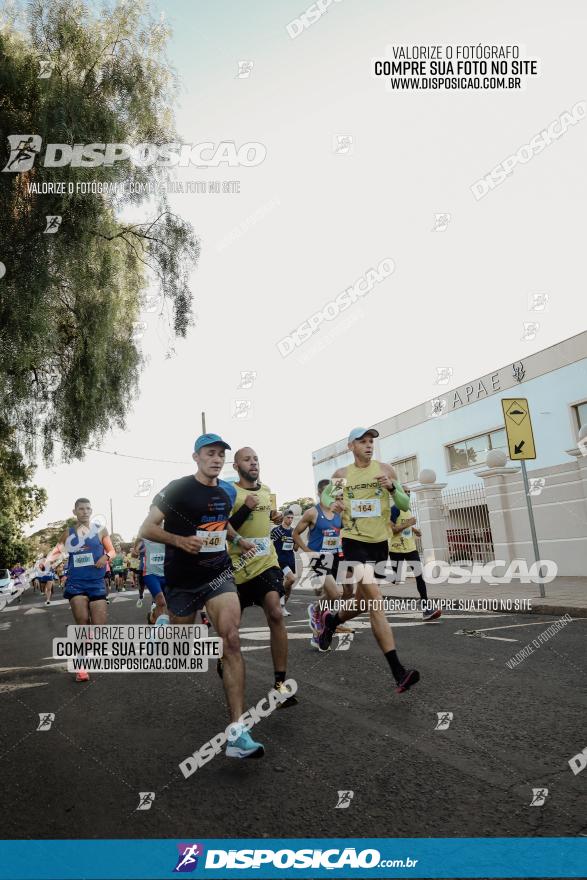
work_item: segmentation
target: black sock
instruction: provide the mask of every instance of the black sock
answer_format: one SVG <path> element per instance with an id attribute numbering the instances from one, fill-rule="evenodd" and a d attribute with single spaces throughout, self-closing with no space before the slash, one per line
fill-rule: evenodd
<path id="1" fill-rule="evenodd" d="M 398 658 L 396 650 L 387 651 L 384 655 L 388 662 L 394 678 L 399 682 L 405 673 L 405 670 Z"/>
<path id="2" fill-rule="evenodd" d="M 274 672 L 275 682 L 275 688 L 276 688 L 285 681 L 286 677 L 286 672 L 284 671 L 282 672 L 276 671 Z"/>
<path id="3" fill-rule="evenodd" d="M 342 623 L 338 613 L 331 614 L 331 616 L 327 622 L 327 627 L 332 630 L 335 630 L 337 626 L 341 625 Z"/>

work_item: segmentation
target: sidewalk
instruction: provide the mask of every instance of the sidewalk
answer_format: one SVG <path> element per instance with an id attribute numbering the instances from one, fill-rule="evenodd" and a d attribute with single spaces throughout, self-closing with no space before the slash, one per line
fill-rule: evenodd
<path id="1" fill-rule="evenodd" d="M 540 585 L 518 583 L 492 585 L 482 582 L 478 584 L 428 584 L 428 599 L 433 600 L 460 600 L 475 602 L 485 600 L 495 600 L 501 605 L 499 610 L 520 613 L 532 613 L 549 614 L 558 616 L 568 614 L 573 617 L 587 617 L 587 577 L 557 577 L 550 583 L 544 583 L 545 598 L 540 597 Z M 415 580 L 409 577 L 403 585 L 389 585 L 382 588 L 383 595 L 388 598 L 406 600 L 418 597 Z M 523 608 L 515 607 L 515 600 L 525 600 Z M 508 600 L 511 600 L 512 608 L 508 608 Z"/>

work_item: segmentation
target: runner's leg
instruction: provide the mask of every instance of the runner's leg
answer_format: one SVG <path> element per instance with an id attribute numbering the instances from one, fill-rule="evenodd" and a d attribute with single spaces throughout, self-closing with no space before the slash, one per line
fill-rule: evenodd
<path id="1" fill-rule="evenodd" d="M 225 593 L 207 599 L 206 604 L 207 613 L 219 637 L 223 639 L 223 675 L 222 679 L 230 715 L 231 722 L 237 721 L 244 711 L 245 666 L 240 649 L 239 627 L 241 615 L 240 602 L 236 593 Z M 194 613 L 191 623 L 196 618 Z"/>

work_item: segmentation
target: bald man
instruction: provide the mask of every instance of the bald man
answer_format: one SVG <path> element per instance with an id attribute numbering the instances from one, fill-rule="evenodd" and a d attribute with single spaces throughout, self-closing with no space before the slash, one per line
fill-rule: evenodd
<path id="1" fill-rule="evenodd" d="M 280 693 L 287 694 L 285 685 L 288 648 L 287 637 L 280 600 L 284 593 L 283 576 L 271 536 L 271 526 L 282 521 L 283 515 L 271 509 L 270 488 L 259 480 L 259 459 L 253 448 L 245 447 L 236 451 L 232 465 L 240 477 L 236 483 L 221 483 L 233 503 L 231 517 L 244 506 L 249 507 L 249 513 L 230 545 L 229 550 L 234 570 L 234 575 L 242 612 L 246 607 L 257 605 L 263 609 L 270 631 L 270 640 L 275 679 L 274 686 Z M 239 542 L 244 539 L 255 545 L 256 551 L 253 556 L 239 552 Z M 292 696 L 280 703 L 280 709 L 296 704 L 296 698 Z"/>

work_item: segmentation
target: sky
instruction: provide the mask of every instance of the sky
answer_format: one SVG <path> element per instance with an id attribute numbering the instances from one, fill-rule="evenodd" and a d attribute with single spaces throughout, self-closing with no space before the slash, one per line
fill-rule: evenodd
<path id="1" fill-rule="evenodd" d="M 172 479 L 194 471 L 191 452 L 205 410 L 208 430 L 221 434 L 234 447 L 253 446 L 261 458 L 261 478 L 276 492 L 279 504 L 313 493 L 311 452 L 347 435 L 352 426 L 373 424 L 437 395 L 436 368 L 452 367 L 452 388 L 585 330 L 587 309 L 583 277 L 586 121 L 579 121 L 478 201 L 470 187 L 566 111 L 587 98 L 583 42 L 587 9 L 579 0 L 562 0 L 555 10 L 546 0 L 482 3 L 475 0 L 392 0 L 339 0 L 308 28 L 287 26 L 309 6 L 305 1 L 159 0 L 151 5 L 174 29 L 167 54 L 181 81 L 175 124 L 183 142 L 262 143 L 267 157 L 255 167 L 178 169 L 177 181 L 240 181 L 240 193 L 187 192 L 170 195 L 171 208 L 191 223 L 202 241 L 201 258 L 191 280 L 196 322 L 185 340 L 171 341 L 165 316 L 144 312 L 145 333 L 140 343 L 146 358 L 138 397 L 132 400 L 126 431 L 111 431 L 83 461 L 37 468 L 35 482 L 48 490 L 48 506 L 27 532 L 68 516 L 76 496 L 87 496 L 109 523 L 111 498 L 115 530 L 130 540 L 146 515 L 150 497 Z M 392 56 L 392 45 L 479 45 L 520 45 L 520 58 L 538 59 L 538 75 L 525 78 L 522 90 L 393 90 L 373 74 L 373 60 Z M 383 260 L 394 269 L 359 300 L 285 357 L 277 344 Z M 541 292 L 549 295 L 548 309 L 539 315 L 529 310 L 529 298 Z M 524 336 L 524 322 L 540 323 L 532 339 Z M 239 388 L 242 373 L 255 373 L 251 387 Z M 248 62 L 249 76 L 238 76 L 239 62 Z"/>

